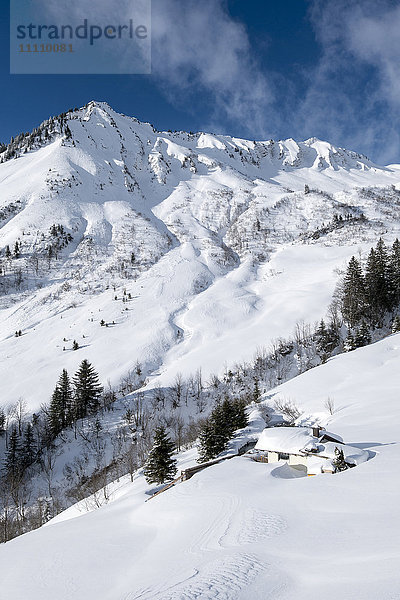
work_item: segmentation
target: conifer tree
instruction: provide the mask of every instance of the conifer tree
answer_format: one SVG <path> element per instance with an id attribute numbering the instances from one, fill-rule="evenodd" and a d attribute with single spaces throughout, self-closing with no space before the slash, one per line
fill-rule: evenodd
<path id="1" fill-rule="evenodd" d="M 91 364 L 85 359 L 82 362 L 78 370 L 73 379 L 74 389 L 74 397 L 76 408 L 76 418 L 82 418 L 94 412 L 98 409 L 100 404 L 99 400 L 103 389 L 99 382 L 98 375 Z"/>
<path id="2" fill-rule="evenodd" d="M 330 353 L 339 345 L 340 341 L 340 333 L 338 323 L 333 320 L 331 320 L 327 328 L 328 336 L 328 342 L 327 349 Z"/>
<path id="3" fill-rule="evenodd" d="M 372 324 L 380 324 L 384 314 L 390 307 L 389 300 L 389 287 L 388 283 L 389 278 L 388 265 L 389 263 L 386 248 L 382 240 L 379 240 L 376 249 L 371 248 L 367 261 L 365 277 L 366 297 L 368 308 L 367 313 Z"/>
<path id="4" fill-rule="evenodd" d="M 360 262 L 353 256 L 349 262 L 343 283 L 342 298 L 342 304 L 341 308 L 343 317 L 348 323 L 352 327 L 358 323 L 365 314 L 365 284 Z"/>
<path id="5" fill-rule="evenodd" d="M 349 330 L 345 341 L 344 344 L 344 351 L 347 352 L 354 350 L 356 347 L 355 340 L 351 330 Z"/>
<path id="6" fill-rule="evenodd" d="M 238 399 L 232 400 L 233 408 L 233 417 L 234 415 L 233 424 L 233 429 L 232 434 L 235 430 L 245 428 L 248 424 L 248 417 L 246 413 L 245 407 L 245 403 Z"/>
<path id="7" fill-rule="evenodd" d="M 389 291 L 391 304 L 391 308 L 397 307 L 400 302 L 400 242 L 397 238 L 393 243 L 392 250 L 389 260 Z"/>
<path id="8" fill-rule="evenodd" d="M 260 389 L 259 388 L 258 378 L 254 376 L 253 400 L 253 401 L 257 403 L 260 401 L 261 393 Z"/>
<path id="9" fill-rule="evenodd" d="M 336 447 L 335 450 L 335 458 L 332 462 L 332 463 L 335 468 L 335 472 L 340 472 L 348 469 L 349 467 L 347 463 L 345 461 L 343 450 Z"/>
<path id="10" fill-rule="evenodd" d="M 34 462 L 36 455 L 37 450 L 32 426 L 31 423 L 28 423 L 25 430 L 23 443 L 21 451 L 23 465 L 26 467 L 30 466 Z"/>
<path id="11" fill-rule="evenodd" d="M 61 416 L 61 425 L 63 429 L 72 422 L 73 418 L 73 392 L 69 376 L 67 370 L 63 369 L 57 384 L 58 389 L 60 394 Z"/>
<path id="12" fill-rule="evenodd" d="M 165 482 L 173 479 L 177 470 L 176 461 L 173 457 L 173 453 L 175 449 L 172 442 L 166 433 L 165 427 L 160 426 L 155 429 L 154 443 L 152 449 L 150 452 L 144 468 L 144 473 L 148 483 L 162 484 Z"/>
<path id="13" fill-rule="evenodd" d="M 382 238 L 380 238 L 377 243 L 375 251 L 378 269 L 378 273 L 382 283 L 382 291 L 381 302 L 384 309 L 389 310 L 390 306 L 389 298 L 390 276 L 390 259 L 388 251 L 386 246 Z"/>
<path id="14" fill-rule="evenodd" d="M 226 442 L 224 438 L 221 445 L 221 438 L 216 435 L 214 423 L 208 418 L 201 428 L 199 436 L 199 462 L 206 462 L 217 456 L 221 452 L 224 450 Z"/>
<path id="15" fill-rule="evenodd" d="M 393 321 L 392 326 L 392 333 L 395 333 L 400 332 L 400 316 L 396 315 Z"/>
<path id="16" fill-rule="evenodd" d="M 321 357 L 324 363 L 328 357 L 331 345 L 331 337 L 323 319 L 322 318 L 318 327 L 315 332 L 315 336 L 316 348 L 318 353 Z"/>
<path id="17" fill-rule="evenodd" d="M 1 407 L 0 410 L 0 435 L 2 435 L 5 433 L 6 417 L 4 410 Z"/>
<path id="18" fill-rule="evenodd" d="M 371 335 L 368 326 L 364 320 L 359 328 L 358 328 L 354 337 L 354 344 L 356 348 L 365 346 L 371 343 Z"/>
<path id="19" fill-rule="evenodd" d="M 4 469 L 7 478 L 12 480 L 16 478 L 19 474 L 20 470 L 19 457 L 20 450 L 19 439 L 17 429 L 15 425 L 12 428 L 8 443 L 8 448 L 5 456 Z"/>
<path id="20" fill-rule="evenodd" d="M 55 439 L 60 432 L 62 431 L 63 415 L 62 398 L 60 390 L 57 385 L 53 393 L 49 408 L 48 415 L 48 424 L 51 434 L 52 439 Z"/>
<path id="21" fill-rule="evenodd" d="M 217 405 L 213 410 L 211 414 L 202 428 L 199 436 L 200 444 L 199 454 L 200 462 L 204 462 L 213 459 L 224 450 L 232 432 L 232 427 L 231 423 L 233 416 L 229 402 L 226 398 L 222 403 Z"/>
<path id="22" fill-rule="evenodd" d="M 200 444 L 199 449 L 199 462 L 205 462 L 212 459 L 225 450 L 227 443 L 232 436 L 235 430 L 240 429 L 246 426 L 248 422 L 244 403 L 239 400 L 229 400 L 229 398 L 225 398 L 222 403 L 216 405 L 211 414 L 202 427 L 200 432 L 199 439 Z"/>

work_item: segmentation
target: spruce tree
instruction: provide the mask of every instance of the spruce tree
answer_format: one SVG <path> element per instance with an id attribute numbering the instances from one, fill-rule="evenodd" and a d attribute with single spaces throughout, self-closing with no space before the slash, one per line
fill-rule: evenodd
<path id="1" fill-rule="evenodd" d="M 72 423 L 73 417 L 73 392 L 69 376 L 67 370 L 63 369 L 59 379 L 57 385 L 60 395 L 61 417 L 61 425 L 63 429 L 68 425 Z"/>
<path id="2" fill-rule="evenodd" d="M 351 330 L 349 330 L 345 341 L 344 344 L 344 351 L 347 352 L 354 350 L 357 346 L 356 347 L 355 339 Z"/>
<path id="3" fill-rule="evenodd" d="M 395 333 L 400 332 L 400 317 L 397 315 L 396 315 L 393 321 L 392 326 L 392 333 Z"/>
<path id="4" fill-rule="evenodd" d="M 61 432 L 63 428 L 62 424 L 63 422 L 63 413 L 62 400 L 61 393 L 57 385 L 53 393 L 49 408 L 48 415 L 48 424 L 52 439 L 55 439 L 60 432 Z"/>
<path id="5" fill-rule="evenodd" d="M 225 450 L 228 441 L 232 431 L 230 421 L 230 405 L 228 406 L 229 401 L 226 398 L 222 403 L 218 404 L 213 410 L 201 431 L 200 436 L 200 447 L 199 452 L 200 462 L 204 462 L 212 459 Z"/>
<path id="6" fill-rule="evenodd" d="M 328 340 L 327 349 L 329 353 L 332 353 L 335 348 L 339 345 L 340 341 L 340 336 L 339 327 L 337 323 L 333 320 L 332 319 L 329 323 L 327 330 L 328 334 Z"/>
<path id="7" fill-rule="evenodd" d="M 328 358 L 331 345 L 331 336 L 327 328 L 323 319 L 322 318 L 318 327 L 315 332 L 314 338 L 316 343 L 316 349 L 321 358 L 324 363 Z"/>
<path id="8" fill-rule="evenodd" d="M 233 407 L 234 421 L 233 419 L 234 430 L 241 429 L 248 425 L 248 417 L 245 409 L 246 407 L 243 401 L 239 399 L 232 400 Z"/>
<path id="9" fill-rule="evenodd" d="M 371 335 L 368 326 L 364 320 L 361 325 L 357 330 L 354 337 L 354 343 L 356 348 L 365 346 L 371 343 Z"/>
<path id="10" fill-rule="evenodd" d="M 368 307 L 366 312 L 372 325 L 380 325 L 384 314 L 389 308 L 388 268 L 388 259 L 385 247 L 381 239 L 375 251 L 372 247 L 367 260 L 365 277 L 366 297 Z"/>
<path id="11" fill-rule="evenodd" d="M 98 409 L 100 404 L 99 400 L 103 390 L 102 386 L 100 385 L 98 375 L 91 364 L 86 359 L 82 361 L 79 369 L 73 378 L 74 390 L 74 397 L 76 409 L 76 417 L 77 419 L 85 417 L 88 414 L 93 413 Z"/>
<path id="12" fill-rule="evenodd" d="M 11 432 L 8 443 L 8 448 L 5 456 L 4 467 L 5 474 L 8 479 L 13 480 L 19 475 L 20 471 L 20 465 L 19 461 L 20 453 L 20 447 L 18 434 L 16 426 L 14 425 L 11 430 Z"/>
<path id="13" fill-rule="evenodd" d="M 4 410 L 1 407 L 0 410 L 0 435 L 2 435 L 5 433 L 6 417 Z"/>
<path id="14" fill-rule="evenodd" d="M 152 449 L 150 452 L 144 468 L 144 473 L 148 483 L 162 484 L 165 482 L 173 479 L 177 470 L 176 461 L 173 457 L 173 453 L 175 449 L 173 444 L 166 432 L 165 427 L 160 426 L 155 429 L 154 443 Z"/>
<path id="15" fill-rule="evenodd" d="M 253 401 L 257 403 L 260 402 L 261 392 L 259 388 L 258 378 L 254 376 L 253 400 Z"/>
<path id="16" fill-rule="evenodd" d="M 383 311 L 391 309 L 390 292 L 390 257 L 386 246 L 382 238 L 380 238 L 376 246 L 376 250 L 375 250 L 379 276 L 381 283 L 380 304 Z"/>
<path id="17" fill-rule="evenodd" d="M 335 458 L 332 462 L 332 463 L 335 468 L 335 472 L 340 472 L 348 469 L 349 467 L 347 463 L 345 461 L 343 450 L 336 447 L 335 450 Z"/>
<path id="18" fill-rule="evenodd" d="M 33 432 L 33 428 L 31 424 L 32 423 L 28 423 L 25 430 L 24 435 L 23 443 L 21 451 L 22 460 L 24 467 L 28 467 L 34 462 L 36 455 L 37 450 Z"/>
<path id="19" fill-rule="evenodd" d="M 366 301 L 365 294 L 365 283 L 360 263 L 354 256 L 350 259 L 344 279 L 343 284 L 341 309 L 343 317 L 348 323 L 352 327 L 358 323 L 365 314 Z"/>
<path id="20" fill-rule="evenodd" d="M 399 307 L 400 301 L 400 242 L 397 238 L 393 244 L 391 253 L 389 259 L 389 291 L 391 303 L 391 308 Z"/>
<path id="21" fill-rule="evenodd" d="M 221 448 L 215 436 L 215 431 L 213 422 L 209 419 L 207 419 L 200 429 L 199 440 L 199 462 L 203 463 L 208 461 L 214 458 L 223 450 L 225 446 L 225 442 Z"/>
<path id="22" fill-rule="evenodd" d="M 225 398 L 222 403 L 217 404 L 211 414 L 202 427 L 199 436 L 199 462 L 205 462 L 216 457 L 225 450 L 228 442 L 235 430 L 240 429 L 246 426 L 248 422 L 244 403 L 239 400 L 229 400 L 229 398 Z"/>

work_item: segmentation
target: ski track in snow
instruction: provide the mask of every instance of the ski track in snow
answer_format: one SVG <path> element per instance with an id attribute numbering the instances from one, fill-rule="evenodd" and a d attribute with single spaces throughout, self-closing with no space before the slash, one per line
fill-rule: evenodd
<path id="1" fill-rule="evenodd" d="M 241 529 L 238 536 L 239 545 L 250 544 L 264 540 L 283 533 L 287 529 L 287 524 L 285 520 L 278 516 L 269 514 L 258 510 L 248 509 L 246 513 L 244 524 Z"/>
<path id="2" fill-rule="evenodd" d="M 248 544 L 252 544 L 272 538 L 285 532 L 287 528 L 287 523 L 282 517 L 259 510 L 248 508 L 241 517 L 237 518 L 233 524 L 227 530 L 225 534 L 220 541 L 222 545 L 227 547 L 242 546 Z"/>
<path id="3" fill-rule="evenodd" d="M 215 549 L 219 549 L 223 546 L 222 541 L 231 527 L 232 521 L 235 513 L 239 505 L 239 499 L 231 495 L 221 495 L 216 498 L 215 507 L 218 506 L 213 519 L 209 524 L 208 528 L 206 529 L 190 548 L 189 552 L 196 554 Z"/>
<path id="4" fill-rule="evenodd" d="M 177 584 L 164 591 L 159 592 L 154 589 L 150 589 L 127 595 L 123 600 L 193 600 L 204 599 L 233 600 L 239 597 L 241 591 L 257 578 L 260 573 L 266 569 L 268 565 L 262 563 L 257 556 L 250 554 L 241 554 L 231 557 L 226 557 L 219 561 L 206 564 L 204 570 L 196 573 L 184 581 Z"/>
<path id="5" fill-rule="evenodd" d="M 213 496 L 215 516 L 206 528 L 189 548 L 188 554 L 203 555 L 216 550 L 222 552 L 228 549 L 238 553 L 205 563 L 200 570 L 195 570 L 183 581 L 173 584 L 167 582 L 160 588 L 150 588 L 128 594 L 123 600 L 196 600 L 205 599 L 232 600 L 243 597 L 241 591 L 255 581 L 260 574 L 271 566 L 256 555 L 240 552 L 241 546 L 256 543 L 280 534 L 286 530 L 287 524 L 283 518 L 250 508 L 241 511 L 240 502 L 234 495 L 221 494 Z M 278 587 L 271 582 L 270 589 L 265 591 L 264 598 L 278 598 L 277 594 L 288 587 L 285 578 L 281 576 Z"/>

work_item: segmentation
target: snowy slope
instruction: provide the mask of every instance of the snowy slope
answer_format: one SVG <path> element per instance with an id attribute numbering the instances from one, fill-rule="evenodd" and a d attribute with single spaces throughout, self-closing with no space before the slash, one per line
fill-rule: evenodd
<path id="1" fill-rule="evenodd" d="M 251 358 L 257 346 L 267 345 L 271 339 L 290 334 L 297 320 L 315 321 L 325 313 L 337 278 L 335 272 L 352 254 L 370 246 L 380 234 L 390 241 L 399 233 L 400 195 L 396 188 L 400 179 L 400 166 L 378 167 L 366 158 L 315 139 L 304 141 L 256 142 L 203 133 L 157 132 L 152 126 L 114 112 L 107 104 L 91 102 L 84 108 L 66 114 L 70 135 L 61 132 L 37 139 L 28 152 L 20 141 L 14 158 L 0 163 L 0 246 L 3 250 L 1 261 L 0 336 L 2 404 L 24 397 L 32 411 L 48 399 L 63 366 L 73 373 L 83 357 L 92 361 L 103 380 L 116 384 L 139 359 L 152 382 L 169 383 L 178 371 L 188 374 L 202 367 L 204 375 L 223 369 L 225 363 Z M 12 251 L 17 240 L 20 246 L 20 258 L 5 258 L 7 244 Z M 55 237 L 51 232 L 54 224 L 73 240 Z M 71 352 L 74 338 L 83 347 Z M 107 328 L 100 327 L 101 318 L 111 325 Z M 21 328 L 23 335 L 16 339 L 13 333 Z M 339 226 L 335 214 L 345 219 Z"/>
<path id="2" fill-rule="evenodd" d="M 291 397 L 304 412 L 303 418 L 317 418 L 347 442 L 370 451 L 371 459 L 356 468 L 334 475 L 295 478 L 285 465 L 265 465 L 241 456 L 211 467 L 146 503 L 146 487 L 142 475 L 121 487 L 114 502 L 94 512 L 76 517 L 71 509 L 46 526 L 0 547 L 2 595 L 16 599 L 57 600 L 153 600 L 221 598 L 228 600 L 253 598 L 258 599 L 306 600 L 318 593 L 328 600 L 355 598 L 359 600 L 396 600 L 400 587 L 398 568 L 400 553 L 398 542 L 400 532 L 399 495 L 399 386 L 400 334 L 375 344 L 335 358 L 270 392 L 265 402 L 277 397 Z M 328 395 L 335 400 L 335 413 L 329 416 L 322 404 Z"/>

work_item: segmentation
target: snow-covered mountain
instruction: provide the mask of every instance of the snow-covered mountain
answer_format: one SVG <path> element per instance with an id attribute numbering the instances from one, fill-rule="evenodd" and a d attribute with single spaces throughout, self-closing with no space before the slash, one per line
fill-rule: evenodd
<path id="1" fill-rule="evenodd" d="M 201 367 L 205 375 L 252 356 L 257 346 L 267 345 L 271 339 L 291 333 L 297 320 L 315 321 L 325 313 L 336 281 L 335 269 L 382 234 L 390 241 L 399 232 L 400 166 L 378 167 L 367 158 L 313 138 L 299 144 L 293 140 L 257 142 L 204 133 L 158 132 L 150 125 L 114 112 L 106 103 L 91 102 L 85 107 L 48 120 L 32 133 L 18 136 L 1 155 L 0 174 L 1 321 L 0 330 L 2 400 L 5 404 L 23 396 L 32 411 L 48 399 L 62 367 L 74 372 L 82 358 L 88 358 L 97 368 L 103 381 L 118 382 L 139 359 L 152 382 L 169 383 L 177 372 L 190 373 Z M 81 348 L 72 352 L 72 340 L 77 340 Z M 21 330 L 23 335 L 15 338 L 14 332 Z M 111 326 L 100 327 L 101 319 Z"/>
<path id="2" fill-rule="evenodd" d="M 0 339 L 2 395 L 0 409 L 22 397 L 31 413 L 48 401 L 63 367 L 72 374 L 85 357 L 96 367 L 104 384 L 115 385 L 140 363 L 148 380 L 136 407 L 152 399 L 148 389 L 173 382 L 177 373 L 201 373 L 205 379 L 253 357 L 255 350 L 291 333 L 298 321 L 313 323 L 325 315 L 341 270 L 352 255 L 362 254 L 382 236 L 388 244 L 400 235 L 400 164 L 382 167 L 357 154 L 315 139 L 255 142 L 206 133 L 158 132 L 150 125 L 114 112 L 106 103 L 92 103 L 49 120 L 29 134 L 20 134 L 0 155 Z M 341 474 L 290 478 L 294 470 L 239 457 L 214 465 L 147 502 L 151 489 L 140 470 L 107 485 L 107 505 L 92 511 L 100 503 L 97 495 L 68 508 L 43 527 L 0 546 L 1 594 L 12 599 L 199 600 L 206 598 L 303 600 L 319 592 L 325 599 L 396 600 L 399 593 L 398 444 L 400 334 L 333 359 L 267 392 L 263 398 L 266 407 L 278 400 L 297 403 L 300 423 L 320 423 L 352 445 L 369 452 L 370 460 Z M 132 399 L 120 398 L 99 424 L 108 426 L 89 439 L 90 418 L 79 431 L 65 430 L 56 442 L 53 454 L 43 453 L 41 471 L 33 464 L 30 483 L 17 499 L 0 499 L 22 513 L 30 502 L 46 502 L 72 465 L 81 478 L 73 482 L 76 488 L 88 478 L 98 457 L 97 472 L 106 472 L 118 441 L 119 424 Z M 257 437 L 264 426 L 265 406 L 253 403 L 250 427 L 240 435 Z M 193 465 L 198 457 L 194 448 L 178 453 L 180 469 Z M 190 400 L 175 419 L 190 417 Z"/>

